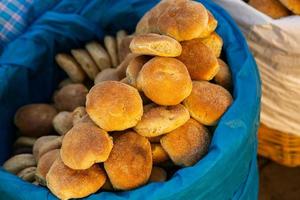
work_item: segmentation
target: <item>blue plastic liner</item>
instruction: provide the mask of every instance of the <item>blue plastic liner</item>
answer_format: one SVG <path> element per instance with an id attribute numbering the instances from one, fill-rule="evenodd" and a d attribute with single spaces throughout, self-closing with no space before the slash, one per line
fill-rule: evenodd
<path id="1" fill-rule="evenodd" d="M 256 158 L 256 133 L 259 121 L 260 101 L 260 81 L 256 65 L 253 58 L 241 33 L 229 15 L 222 9 L 211 2 L 203 0 L 202 3 L 212 12 L 219 22 L 217 32 L 222 36 L 224 43 L 222 56 L 228 63 L 231 69 L 234 87 L 233 91 L 234 103 L 221 119 L 214 133 L 208 154 L 194 166 L 178 170 L 169 181 L 162 183 L 152 183 L 132 191 L 115 193 L 103 192 L 89 196 L 88 199 L 182 199 L 225 200 L 229 199 L 240 200 L 252 200 L 257 199 L 258 187 L 258 176 Z M 134 31 L 135 26 L 137 22 L 145 12 L 155 5 L 159 1 L 125 0 L 61 0 L 49 10 L 45 12 L 30 25 L 25 32 L 5 47 L 0 58 L 0 163 L 4 162 L 10 155 L 12 143 L 15 138 L 15 129 L 13 125 L 13 115 L 17 108 L 25 104 L 36 102 L 49 102 L 52 94 L 58 83 L 65 74 L 56 66 L 54 59 L 55 53 L 66 52 L 73 48 L 82 47 L 84 43 L 93 39 L 97 39 L 102 41 L 104 34 L 113 34 L 120 29 L 125 29 L 130 32 Z M 48 189 L 25 182 L 0 168 L 0 200 L 31 200 L 56 199 Z M 42 1 L 36 1 L 33 6 L 46 8 Z"/>

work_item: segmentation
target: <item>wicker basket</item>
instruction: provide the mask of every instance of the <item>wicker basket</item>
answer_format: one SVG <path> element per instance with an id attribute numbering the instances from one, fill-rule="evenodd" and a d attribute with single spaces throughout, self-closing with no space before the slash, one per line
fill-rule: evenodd
<path id="1" fill-rule="evenodd" d="M 265 157 L 269 158 L 278 163 L 286 166 L 291 167 L 300 166 L 300 137 L 293 134 L 284 133 L 274 129 L 272 129 L 262 124 L 261 125 L 258 132 L 258 154 Z"/>

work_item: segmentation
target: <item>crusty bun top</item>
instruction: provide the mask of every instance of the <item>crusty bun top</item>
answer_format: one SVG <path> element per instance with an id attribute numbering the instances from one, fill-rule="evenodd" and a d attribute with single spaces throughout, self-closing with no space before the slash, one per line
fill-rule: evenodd
<path id="1" fill-rule="evenodd" d="M 187 98 L 183 102 L 186 107 L 189 111 L 191 116 L 199 122 L 205 125 L 212 125 L 216 124 L 220 117 L 221 117 L 231 104 L 233 100 L 231 94 L 224 88 L 218 85 L 205 81 L 193 81 L 193 89 L 191 95 Z"/>
<path id="2" fill-rule="evenodd" d="M 144 34 L 138 35 L 134 37 L 130 44 L 130 48 L 133 53 L 145 55 L 150 55 L 168 57 L 175 57 L 180 55 L 182 50 L 182 48 L 179 42 L 172 38 L 164 35 L 161 35 L 153 33 L 147 33 L 149 34 Z"/>
<path id="3" fill-rule="evenodd" d="M 152 158 L 150 142 L 144 137 L 134 132 L 128 132 L 123 134 L 116 138 L 114 142 L 114 146 L 108 160 L 104 162 L 104 166 L 107 173 L 112 184 L 115 189 L 126 190 L 135 188 L 147 183 L 151 173 L 152 167 Z"/>
<path id="4" fill-rule="evenodd" d="M 185 65 L 181 62 L 174 58 L 156 57 L 145 63 L 138 76 L 137 83 L 138 88 L 141 88 L 146 96 L 150 99 L 157 104 L 164 105 L 177 105 L 190 94 L 192 88 L 192 84 L 190 76 Z"/>
<path id="5" fill-rule="evenodd" d="M 87 96 L 86 106 L 86 110 L 92 120 L 99 126 L 103 129 L 107 131 L 113 131 L 124 130 L 129 128 L 134 127 L 141 118 L 143 113 L 143 105 L 141 97 L 136 89 L 126 84 L 115 81 L 106 81 L 98 84 L 92 87 Z"/>
<path id="6" fill-rule="evenodd" d="M 47 186 L 51 191 L 54 194 L 60 199 L 65 200 L 75 198 L 80 198 L 85 197 L 96 192 L 102 187 L 106 180 L 106 176 L 104 170 L 100 168 L 100 166 L 95 164 L 91 168 L 83 170 L 74 170 L 66 166 L 59 157 L 56 160 L 51 167 L 46 177 L 47 182 Z"/>
<path id="7" fill-rule="evenodd" d="M 197 38 L 192 40 L 181 42 L 182 48 L 182 54 L 177 58 L 185 64 L 189 72 L 192 79 L 195 80 L 211 80 L 216 75 L 219 70 L 219 67 L 217 59 L 212 50 L 204 44 L 202 43 L 201 39 Z"/>
<path id="8" fill-rule="evenodd" d="M 77 123 L 72 129 L 68 131 L 63 140 L 61 150 L 61 157 L 65 165 L 73 169 L 81 170 L 90 168 L 94 163 L 98 163 L 103 162 L 108 158 L 110 153 L 113 146 L 113 142 L 111 137 L 109 136 L 107 132 L 99 128 L 91 123 Z"/>
<path id="9" fill-rule="evenodd" d="M 208 13 L 205 8 L 201 3 L 193 1 L 185 0 L 163 0 L 153 8 L 145 14 L 143 18 L 138 22 L 136 29 L 136 33 L 140 34 L 145 33 L 151 33 L 149 32 L 164 34 L 172 37 L 178 41 L 189 40 L 199 37 L 205 30 L 208 24 Z"/>

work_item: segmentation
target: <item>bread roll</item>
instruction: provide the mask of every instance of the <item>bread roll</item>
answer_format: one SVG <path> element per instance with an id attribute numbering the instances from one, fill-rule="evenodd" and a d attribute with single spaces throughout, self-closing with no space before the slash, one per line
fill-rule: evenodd
<path id="1" fill-rule="evenodd" d="M 201 42 L 205 45 L 212 51 L 213 51 L 213 52 L 216 57 L 220 57 L 222 49 L 223 43 L 223 41 L 221 37 L 215 32 L 214 32 L 207 37 L 202 39 Z"/>
<path id="2" fill-rule="evenodd" d="M 142 90 L 147 97 L 157 104 L 162 105 L 177 105 L 182 101 L 190 94 L 192 87 L 192 82 L 186 67 L 183 63 L 178 60 L 174 58 L 156 57 L 145 63 L 138 76 L 137 83 L 137 87 L 142 89 Z"/>
<path id="3" fill-rule="evenodd" d="M 62 136 L 56 136 L 50 135 L 52 136 L 44 136 L 37 139 L 33 147 L 33 155 L 35 158 L 38 163 L 39 158 L 46 153 L 52 150 L 56 149 L 60 149 L 62 142 Z"/>
<path id="4" fill-rule="evenodd" d="M 36 180 L 37 180 L 39 184 L 46 186 L 46 176 L 51 167 L 54 162 L 60 155 L 60 149 L 55 149 L 46 153 L 39 159 L 37 167 L 35 177 L 36 175 Z"/>
<path id="5" fill-rule="evenodd" d="M 154 137 L 147 137 L 148 140 L 152 143 L 160 143 L 160 138 L 161 140 L 162 135 Z M 144 112 L 145 112 L 145 111 L 144 110 Z"/>
<path id="6" fill-rule="evenodd" d="M 281 3 L 295 14 L 300 15 L 300 1 L 298 0 L 280 0 Z"/>
<path id="7" fill-rule="evenodd" d="M 148 33 L 152 32 L 170 36 L 178 41 L 189 40 L 199 37 L 206 27 L 208 23 L 208 14 L 204 6 L 200 3 L 194 1 L 184 0 L 165 0 L 162 1 L 144 15 L 144 16 L 138 23 L 136 29 L 136 34 Z"/>
<path id="8" fill-rule="evenodd" d="M 36 138 L 32 137 L 28 137 L 20 136 L 22 137 L 18 137 L 14 143 L 14 148 L 27 147 L 32 148 L 36 140 Z"/>
<path id="9" fill-rule="evenodd" d="M 61 112 L 60 112 L 54 117 L 52 122 L 53 126 L 57 133 L 60 133 L 58 134 L 63 135 L 72 128 L 73 124 L 73 117 L 71 112 L 63 111 Z"/>
<path id="10" fill-rule="evenodd" d="M 67 111 L 73 111 L 76 107 L 83 106 L 84 106 L 86 100 L 86 96 L 88 92 L 88 89 L 82 84 L 70 84 L 66 86 L 65 86 L 62 88 L 55 94 L 54 95 L 53 99 L 54 99 L 55 106 L 58 110 Z"/>
<path id="11" fill-rule="evenodd" d="M 82 198 L 94 193 L 98 191 L 102 187 L 106 180 L 106 176 L 104 170 L 99 166 L 95 164 L 91 168 L 84 170 L 74 170 L 68 167 L 64 164 L 59 157 L 53 164 L 50 169 L 46 177 L 47 182 L 47 186 L 51 191 L 54 195 L 63 200 L 71 199 L 76 198 Z"/>
<path id="12" fill-rule="evenodd" d="M 30 167 L 24 169 L 17 174 L 17 176 L 21 178 L 23 180 L 29 182 L 31 182 L 35 180 L 35 177 L 36 167 L 34 166 Z"/>
<path id="13" fill-rule="evenodd" d="M 80 170 L 87 169 L 91 167 L 94 163 L 98 163 L 103 162 L 107 159 L 110 153 L 113 146 L 113 142 L 111 137 L 109 136 L 107 132 L 90 123 L 79 123 L 74 126 L 64 137 L 61 148 L 61 158 L 65 165 L 73 169 Z"/>
<path id="14" fill-rule="evenodd" d="M 32 137 L 37 137 L 49 134 L 53 131 L 52 122 L 53 119 L 57 113 L 56 109 L 51 105 L 47 104 L 29 104 L 19 108 L 15 114 L 14 121 L 15 124 L 20 131 L 22 135 Z"/>
<path id="15" fill-rule="evenodd" d="M 207 153 L 210 142 L 210 138 L 209 133 L 206 127 L 202 125 L 193 119 L 189 119 L 184 125 L 178 128 L 163 136 L 160 141 L 162 146 L 172 160 L 176 165 L 185 166 L 192 166 L 197 162 Z"/>
<path id="16" fill-rule="evenodd" d="M 94 61 L 90 55 L 87 50 L 83 49 L 74 49 L 70 51 L 76 60 L 80 65 L 83 70 L 84 70 L 88 77 L 92 80 L 94 80 L 99 71 L 98 67 L 97 66 Z"/>
<path id="17" fill-rule="evenodd" d="M 120 79 L 122 79 L 126 77 L 126 71 L 128 66 L 132 59 L 133 59 L 139 55 L 137 54 L 129 53 L 131 54 L 128 54 L 122 62 L 118 65 L 116 69 L 119 75 Z"/>
<path id="18" fill-rule="evenodd" d="M 109 55 L 112 63 L 112 66 L 115 67 L 119 64 L 118 60 L 117 51 L 117 43 L 115 38 L 111 36 L 108 35 L 104 37 L 104 44 Z"/>
<path id="19" fill-rule="evenodd" d="M 265 14 L 275 19 L 276 19 L 290 15 L 290 13 L 288 9 L 278 0 L 250 0 L 248 3 L 253 7 Z"/>
<path id="20" fill-rule="evenodd" d="M 67 74 L 74 83 L 78 83 L 83 82 L 86 76 L 84 72 L 81 68 L 80 66 L 73 57 L 67 54 L 64 54 L 60 53 L 62 54 L 57 54 L 55 57 L 55 59 L 57 63 Z"/>
<path id="21" fill-rule="evenodd" d="M 201 39 L 195 39 L 187 41 L 181 43 L 182 47 L 182 54 L 177 58 L 185 64 L 189 72 L 192 79 L 195 80 L 211 80 L 216 75 L 219 70 L 219 67 L 216 56 L 215 57 L 214 52 L 201 42 Z"/>
<path id="22" fill-rule="evenodd" d="M 134 58 L 130 61 L 126 70 L 126 77 L 128 77 L 130 85 L 134 86 L 132 87 L 137 87 L 137 80 L 138 74 L 142 68 L 145 63 L 149 60 L 149 57 L 147 56 L 142 55 Z"/>
<path id="23" fill-rule="evenodd" d="M 131 51 L 129 47 L 131 42 L 133 38 L 133 36 L 131 35 L 127 36 L 125 36 L 122 40 L 118 49 L 118 54 L 119 62 L 122 62 Z"/>
<path id="24" fill-rule="evenodd" d="M 187 110 L 183 105 L 179 104 L 175 106 L 158 106 L 144 111 L 144 116 L 143 114 L 142 118 L 134 128 L 135 131 L 141 135 L 147 137 L 153 137 L 165 134 L 177 128 L 185 123 L 190 117 L 188 110 Z"/>
<path id="25" fill-rule="evenodd" d="M 151 145 L 152 156 L 153 164 L 156 164 L 164 162 L 168 160 L 169 158 L 168 154 L 166 152 L 162 147 L 160 144 L 156 143 L 152 144 Z"/>
<path id="26" fill-rule="evenodd" d="M 152 164 L 151 147 L 149 141 L 145 137 L 141 136 L 134 132 L 127 132 L 117 138 L 114 142 L 114 146 L 109 157 L 107 161 L 104 162 L 104 167 L 112 184 L 115 189 L 126 190 L 133 189 L 140 186 L 146 184 L 150 176 L 152 168 Z"/>
<path id="27" fill-rule="evenodd" d="M 69 78 L 63 80 L 59 83 L 58 87 L 59 89 L 65 86 L 73 83 L 76 83 L 74 82 Z"/>
<path id="28" fill-rule="evenodd" d="M 6 161 L 4 162 L 3 167 L 5 170 L 14 174 L 16 174 L 20 172 L 22 170 L 29 167 L 36 166 L 36 162 L 32 154 L 20 154 L 15 156 L 14 156 L 10 158 Z"/>
<path id="29" fill-rule="evenodd" d="M 101 82 L 108 81 L 119 81 L 120 79 L 120 77 L 118 71 L 114 68 L 109 68 L 105 69 L 103 71 L 99 72 L 95 78 L 94 83 L 95 85 Z"/>
<path id="30" fill-rule="evenodd" d="M 93 87 L 92 88 L 87 96 L 86 106 L 86 110 L 92 120 L 99 126 L 103 129 L 107 131 L 113 131 L 124 130 L 129 128 L 134 127 L 141 118 L 143 113 L 143 106 L 141 97 L 136 89 L 126 84 L 114 81 L 107 81 L 98 84 Z"/>
<path id="31" fill-rule="evenodd" d="M 231 104 L 233 100 L 231 94 L 227 90 L 220 86 L 206 81 L 193 81 L 193 89 L 191 95 L 187 98 L 183 102 L 185 106 L 189 111 L 191 116 L 195 119 L 202 124 L 207 125 L 215 125 L 220 118 L 228 108 Z"/>
<path id="32" fill-rule="evenodd" d="M 93 59 L 95 63 L 99 69 L 100 71 L 105 69 L 111 67 L 111 63 L 110 58 L 108 54 L 104 48 L 103 48 L 101 44 L 95 41 L 93 41 L 86 44 L 85 47 Z"/>
<path id="33" fill-rule="evenodd" d="M 167 175 L 166 171 L 162 168 L 154 166 L 152 169 L 151 176 L 150 174 L 149 182 L 163 182 L 167 180 Z"/>
<path id="34" fill-rule="evenodd" d="M 218 61 L 220 68 L 219 72 L 218 72 L 214 78 L 214 81 L 218 84 L 230 91 L 232 88 L 232 83 L 231 72 L 228 66 L 225 62 L 220 59 L 218 59 Z"/>
<path id="35" fill-rule="evenodd" d="M 81 106 L 73 110 L 72 115 L 72 122 L 73 126 L 81 121 L 87 114 L 85 107 Z"/>
<path id="36" fill-rule="evenodd" d="M 133 53 L 145 55 L 149 55 L 167 57 L 175 57 L 180 55 L 182 50 L 180 43 L 174 39 L 170 37 L 153 33 L 150 33 L 146 34 L 142 34 L 134 37 L 130 44 L 130 49 Z"/>
<path id="37" fill-rule="evenodd" d="M 205 38 L 209 36 L 212 32 L 214 32 L 217 27 L 218 23 L 218 22 L 214 17 L 211 12 L 210 13 L 207 9 L 208 15 L 208 24 L 204 30 L 199 37 L 200 38 Z"/>

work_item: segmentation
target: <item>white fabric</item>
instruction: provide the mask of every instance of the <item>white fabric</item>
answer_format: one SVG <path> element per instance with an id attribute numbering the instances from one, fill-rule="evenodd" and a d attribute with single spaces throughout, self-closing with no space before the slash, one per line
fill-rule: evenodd
<path id="1" fill-rule="evenodd" d="M 238 24 L 247 39 L 250 48 L 254 55 L 259 68 L 262 81 L 262 95 L 261 122 L 270 127 L 283 132 L 294 134 L 300 136 L 300 16 L 291 16 L 275 20 L 251 7 L 246 3 L 240 0 L 212 0 L 228 11 Z"/>

